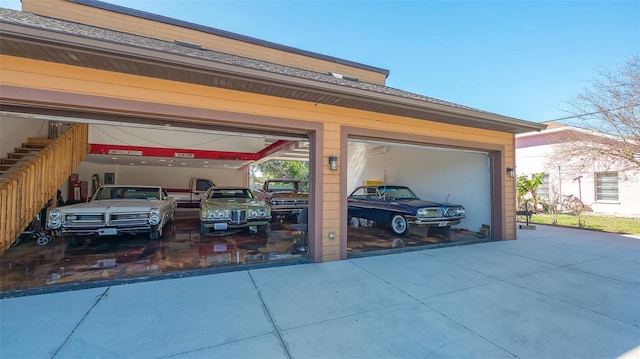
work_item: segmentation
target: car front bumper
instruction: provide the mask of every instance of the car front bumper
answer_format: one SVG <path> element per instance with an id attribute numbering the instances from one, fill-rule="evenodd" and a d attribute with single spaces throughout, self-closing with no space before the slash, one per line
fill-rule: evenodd
<path id="1" fill-rule="evenodd" d="M 269 224 L 270 219 L 257 219 L 255 220 L 249 220 L 245 222 L 239 223 L 234 223 L 230 221 L 224 220 L 217 220 L 213 221 L 205 220 L 201 220 L 201 224 L 205 227 L 210 229 L 217 230 L 237 229 L 246 228 L 254 226 L 260 226 Z"/>
<path id="2" fill-rule="evenodd" d="M 54 230 L 57 236 L 88 236 L 93 235 L 106 236 L 126 234 L 130 234 L 147 233 L 155 230 L 157 226 L 144 225 L 142 226 L 120 227 L 82 227 L 66 228 L 64 227 Z"/>
<path id="3" fill-rule="evenodd" d="M 421 226 L 440 227 L 446 227 L 459 224 L 463 218 L 445 218 L 447 217 L 439 218 L 424 218 L 406 217 L 409 224 Z"/>

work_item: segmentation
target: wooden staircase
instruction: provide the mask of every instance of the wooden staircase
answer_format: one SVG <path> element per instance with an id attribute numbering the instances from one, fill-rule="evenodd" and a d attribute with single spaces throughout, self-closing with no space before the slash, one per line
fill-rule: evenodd
<path id="1" fill-rule="evenodd" d="M 20 234 L 47 203 L 51 199 L 55 199 L 56 193 L 89 152 L 88 135 L 88 124 L 75 124 L 54 140 L 48 139 L 30 138 L 5 158 L 0 159 L 0 255 L 4 254 Z"/>
<path id="2" fill-rule="evenodd" d="M 20 167 L 35 155 L 55 141 L 53 139 L 33 138 L 28 138 L 26 142 L 22 143 L 20 147 L 16 147 L 12 153 L 7 153 L 7 157 L 3 158 L 0 158 L 0 182 L 6 173 L 10 173 Z"/>

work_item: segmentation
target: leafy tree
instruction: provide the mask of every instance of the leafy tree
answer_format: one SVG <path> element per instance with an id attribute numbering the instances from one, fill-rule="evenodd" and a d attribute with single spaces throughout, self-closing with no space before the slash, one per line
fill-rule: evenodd
<path id="1" fill-rule="evenodd" d="M 518 177 L 516 185 L 518 197 L 518 203 L 520 208 L 524 210 L 531 210 L 527 203 L 532 202 L 533 206 L 532 210 L 536 212 L 538 205 L 538 201 L 537 197 L 536 192 L 538 188 L 543 182 L 544 172 L 536 173 L 531 179 L 525 176 Z"/>
<path id="2" fill-rule="evenodd" d="M 570 160 L 570 169 L 574 174 L 585 168 L 594 167 L 604 172 L 610 168 L 623 169 L 640 169 L 640 56 L 635 56 L 617 70 L 602 70 L 591 86 L 578 95 L 569 103 L 572 116 L 565 118 L 563 123 L 573 128 L 563 132 L 555 148 L 555 160 Z"/>
<path id="3" fill-rule="evenodd" d="M 309 174 L 309 162 L 272 160 L 270 161 L 259 163 L 253 167 L 253 175 L 256 181 L 261 182 L 267 179 L 276 178 L 290 178 L 302 180 L 308 188 Z"/>

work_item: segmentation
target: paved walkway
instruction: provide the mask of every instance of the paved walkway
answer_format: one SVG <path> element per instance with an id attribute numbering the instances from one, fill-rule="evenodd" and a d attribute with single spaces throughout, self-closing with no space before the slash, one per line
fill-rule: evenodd
<path id="1" fill-rule="evenodd" d="M 309 264 L 234 272 L 5 299 L 0 301 L 0 358 L 416 358 L 607 358 L 640 357 L 640 238 L 620 235 L 538 226 L 534 231 L 518 231 L 519 240 L 426 250 L 319 264 Z"/>

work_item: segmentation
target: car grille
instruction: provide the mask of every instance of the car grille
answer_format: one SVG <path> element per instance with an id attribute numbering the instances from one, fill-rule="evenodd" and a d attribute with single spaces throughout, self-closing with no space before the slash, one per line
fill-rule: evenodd
<path id="1" fill-rule="evenodd" d="M 242 223 L 246 222 L 246 210 L 233 210 L 232 209 L 231 214 L 230 222 L 236 224 Z"/>
<path id="2" fill-rule="evenodd" d="M 457 211 L 457 207 L 453 208 L 424 208 L 419 210 L 417 217 L 423 220 L 434 219 L 441 218 L 460 217 L 464 218 L 464 214 L 460 215 Z"/>
<path id="3" fill-rule="evenodd" d="M 103 223 L 103 216 L 98 214 L 93 214 L 89 215 L 75 215 L 76 219 L 72 222 L 96 223 Z M 67 219 L 68 218 L 74 215 L 67 215 Z"/>
<path id="4" fill-rule="evenodd" d="M 441 209 L 431 209 L 427 210 L 427 216 L 425 217 L 430 217 L 437 218 L 442 217 L 442 214 L 443 210 Z"/>
<path id="5" fill-rule="evenodd" d="M 275 206 L 284 207 L 295 207 L 308 206 L 308 199 L 275 199 L 271 201 L 271 205 Z"/>
<path id="6" fill-rule="evenodd" d="M 85 227 L 118 226 L 143 226 L 148 224 L 148 212 L 136 212 L 132 213 L 97 214 L 66 214 L 65 218 L 64 227 L 70 228 L 77 227 Z"/>

